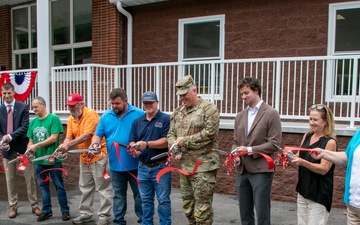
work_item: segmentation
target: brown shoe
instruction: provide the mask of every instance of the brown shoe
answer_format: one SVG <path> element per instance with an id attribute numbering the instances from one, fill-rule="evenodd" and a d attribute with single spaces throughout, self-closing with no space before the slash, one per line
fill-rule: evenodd
<path id="1" fill-rule="evenodd" d="M 39 207 L 34 207 L 36 208 L 32 208 L 32 214 L 33 212 L 36 216 L 40 216 L 41 214 L 41 209 L 40 211 Z"/>
<path id="2" fill-rule="evenodd" d="M 8 215 L 10 219 L 11 218 L 15 218 L 17 215 L 17 208 L 13 207 L 12 207 Z"/>

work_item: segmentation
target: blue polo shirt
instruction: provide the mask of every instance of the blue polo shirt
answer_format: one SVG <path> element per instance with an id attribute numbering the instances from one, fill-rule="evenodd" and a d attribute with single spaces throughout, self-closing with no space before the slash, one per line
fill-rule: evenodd
<path id="1" fill-rule="evenodd" d="M 146 119 L 146 115 L 141 116 L 134 121 L 132 125 L 132 130 L 130 136 L 130 142 L 133 141 L 135 142 L 140 141 L 152 141 L 157 140 L 161 138 L 166 138 L 169 130 L 170 122 L 170 116 L 158 110 L 157 114 L 150 121 Z M 139 157 L 140 161 L 144 163 L 148 163 L 152 162 L 159 161 L 166 159 L 166 157 L 152 161 L 151 158 L 154 156 L 159 154 L 163 152 L 168 152 L 168 147 L 161 149 L 145 149 Z"/>
<path id="2" fill-rule="evenodd" d="M 126 148 L 119 146 L 120 157 L 123 164 L 121 164 L 118 159 L 115 146 L 111 144 L 114 142 L 120 143 L 128 146 L 130 134 L 133 121 L 143 115 L 144 115 L 144 111 L 138 108 L 133 106 L 128 103 L 128 109 L 124 116 L 121 118 L 111 109 L 105 112 L 101 117 L 96 130 L 95 134 L 101 137 L 105 137 L 106 141 L 107 148 L 110 168 L 110 170 L 123 172 L 127 170 L 136 170 L 138 167 L 138 163 L 139 159 L 133 157 L 127 153 Z"/>

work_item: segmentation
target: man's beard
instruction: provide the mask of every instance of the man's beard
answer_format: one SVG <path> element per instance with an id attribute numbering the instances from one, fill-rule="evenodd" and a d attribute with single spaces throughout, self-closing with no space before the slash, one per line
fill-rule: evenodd
<path id="1" fill-rule="evenodd" d="M 114 114 L 120 115 L 124 112 L 124 108 L 120 109 L 114 109 L 112 110 L 116 113 Z"/>
<path id="2" fill-rule="evenodd" d="M 73 110 L 75 111 L 71 111 L 70 114 L 72 116 L 76 118 L 81 116 L 81 111 L 79 110 Z"/>

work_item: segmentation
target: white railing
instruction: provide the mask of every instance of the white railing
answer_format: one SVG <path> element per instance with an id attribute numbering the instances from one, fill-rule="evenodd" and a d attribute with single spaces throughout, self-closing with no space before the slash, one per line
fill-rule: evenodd
<path id="1" fill-rule="evenodd" d="M 55 99 L 51 104 L 51 112 L 68 115 L 68 110 L 65 104 L 68 94 L 75 92 L 83 95 L 88 106 L 101 113 L 109 109 L 108 98 L 109 94 L 113 88 L 121 87 L 127 91 L 130 103 L 141 108 L 141 96 L 144 91 L 156 91 L 160 102 L 159 107 L 163 112 L 171 113 L 180 103 L 176 93 L 175 83 L 178 79 L 186 74 L 191 74 L 196 82 L 200 96 L 211 101 L 218 106 L 221 116 L 225 120 L 233 120 L 237 113 L 243 110 L 244 106 L 237 87 L 242 78 L 248 76 L 255 77 L 261 80 L 263 100 L 278 110 L 283 122 L 306 122 L 309 116 L 307 108 L 314 103 L 320 103 L 328 105 L 333 112 L 337 124 L 342 124 L 349 128 L 354 128 L 360 122 L 359 69 L 358 65 L 360 56 L 328 57 L 309 57 L 253 59 L 212 61 L 204 61 L 181 63 L 165 63 L 112 66 L 96 64 L 57 67 L 53 67 L 51 71 L 51 99 Z"/>

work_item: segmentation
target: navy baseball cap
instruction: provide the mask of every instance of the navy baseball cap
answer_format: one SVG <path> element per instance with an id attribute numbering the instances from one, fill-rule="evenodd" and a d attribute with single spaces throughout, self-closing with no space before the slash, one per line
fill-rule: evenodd
<path id="1" fill-rule="evenodd" d="M 158 101 L 157 95 L 153 92 L 150 91 L 146 92 L 145 92 L 142 97 L 142 102 L 154 102 Z"/>

